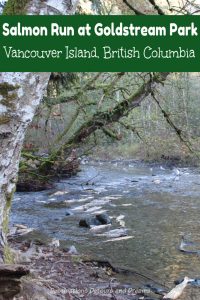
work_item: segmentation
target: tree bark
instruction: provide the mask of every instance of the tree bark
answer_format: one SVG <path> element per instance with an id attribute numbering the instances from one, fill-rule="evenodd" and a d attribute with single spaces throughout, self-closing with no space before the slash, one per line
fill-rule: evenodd
<path id="1" fill-rule="evenodd" d="M 7 245 L 7 241 L 6 237 L 8 230 L 9 213 L 11 205 L 11 201 L 15 190 L 20 156 L 21 151 L 26 130 L 27 127 L 32 120 L 36 109 L 40 102 L 43 96 L 43 92 L 47 85 L 50 73 L 35 73 L 27 72 L 23 73 L 15 72 L 12 73 L 4 72 L 0 74 L 0 262 L 12 262 L 12 256 Z M 57 1 L 45 1 L 33 0 L 28 2 L 26 9 L 27 14 L 73 14 L 78 1 L 73 1 L 72 5 L 70 0 L 63 0 L 62 4 L 58 5 Z"/>

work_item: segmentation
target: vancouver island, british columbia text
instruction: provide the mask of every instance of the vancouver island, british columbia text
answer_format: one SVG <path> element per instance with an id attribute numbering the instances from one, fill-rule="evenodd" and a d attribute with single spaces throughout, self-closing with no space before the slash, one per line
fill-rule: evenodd
<path id="1" fill-rule="evenodd" d="M 128 48 L 121 46 L 117 48 L 113 48 L 107 45 L 100 47 L 83 48 L 77 47 L 73 47 L 66 45 L 63 50 L 53 49 L 42 50 L 34 49 L 21 49 L 10 46 L 3 45 L 3 50 L 4 58 L 9 59 L 60 59 L 71 60 L 76 59 L 102 59 L 106 60 L 117 59 L 123 59 L 127 60 L 132 59 L 138 60 L 136 59 L 173 59 L 171 58 L 180 59 L 192 59 L 196 57 L 196 54 L 194 49 L 179 47 L 171 49 L 161 46 L 157 47 L 153 47 L 149 45 L 145 46 L 143 49 L 139 49 L 135 46 Z"/>

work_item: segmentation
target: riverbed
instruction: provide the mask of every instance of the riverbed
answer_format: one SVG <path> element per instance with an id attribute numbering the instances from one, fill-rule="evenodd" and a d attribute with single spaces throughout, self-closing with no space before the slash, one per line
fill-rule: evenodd
<path id="1" fill-rule="evenodd" d="M 182 235 L 189 241 L 200 242 L 200 169 L 194 168 L 180 168 L 164 167 L 160 165 L 150 165 L 134 161 L 90 161 L 84 160 L 81 166 L 81 171 L 74 177 L 57 182 L 55 189 L 41 192 L 29 193 L 16 193 L 12 207 L 11 224 L 19 223 L 35 229 L 32 235 L 45 239 L 56 237 L 60 240 L 63 247 L 75 246 L 79 253 L 86 253 L 98 259 L 109 260 L 113 265 L 135 271 L 146 276 L 159 284 L 170 288 L 174 286 L 173 281 L 185 277 L 200 278 L 200 257 L 196 255 L 188 255 L 178 251 Z M 79 228 L 79 220 L 86 215 L 94 215 L 102 212 L 108 214 L 112 220 L 112 225 L 101 232 L 96 232 L 87 228 Z M 105 234 L 109 231 L 118 228 L 126 231 L 128 239 L 112 239 Z M 198 299 L 199 289 L 190 288 L 190 294 L 183 299 Z M 121 280 L 125 282 L 133 282 L 133 277 L 121 275 Z M 148 279 L 142 278 L 138 280 L 138 285 L 148 283 Z"/>

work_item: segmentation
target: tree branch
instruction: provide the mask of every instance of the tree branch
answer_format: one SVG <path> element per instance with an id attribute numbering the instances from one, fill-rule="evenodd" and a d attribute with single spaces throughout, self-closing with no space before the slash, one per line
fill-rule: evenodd
<path id="1" fill-rule="evenodd" d="M 176 126 L 170 117 L 168 113 L 164 110 L 160 104 L 159 100 L 156 98 L 155 93 L 152 89 L 151 95 L 154 100 L 157 104 L 163 115 L 165 119 L 169 125 L 174 131 L 178 137 L 180 141 L 181 142 L 186 146 L 191 153 L 194 153 L 193 149 L 192 151 L 192 146 L 190 142 L 186 140 L 185 139 L 182 134 L 182 130 Z"/>
<path id="2" fill-rule="evenodd" d="M 158 6 L 154 0 L 148 0 L 154 8 L 158 13 L 160 15 L 165 15 L 164 11 Z"/>
<path id="3" fill-rule="evenodd" d="M 133 6 L 128 2 L 130 1 L 124 0 L 123 1 L 126 5 L 126 6 L 130 7 L 128 8 L 130 9 L 137 15 L 145 15 L 145 14 L 138 10 L 133 7 L 135 6 Z"/>
<path id="4" fill-rule="evenodd" d="M 102 127 L 102 132 L 103 130 L 104 134 L 111 138 L 119 141 L 120 139 L 121 141 L 121 137 L 118 135 L 120 134 L 118 134 L 109 128 L 105 127 Z"/>
<path id="5" fill-rule="evenodd" d="M 147 97 L 151 93 L 153 84 L 159 83 L 163 83 L 166 79 L 169 73 L 154 73 L 152 77 L 144 83 L 142 85 L 133 95 L 117 104 L 111 111 L 97 112 L 74 133 L 72 137 L 63 145 L 57 150 L 55 151 L 53 155 L 56 156 L 64 150 L 69 151 L 74 147 L 85 140 L 90 134 L 94 133 L 97 129 L 101 129 L 105 126 L 111 123 L 117 122 L 121 118 L 129 113 L 133 109 L 139 106 L 143 99 Z"/>

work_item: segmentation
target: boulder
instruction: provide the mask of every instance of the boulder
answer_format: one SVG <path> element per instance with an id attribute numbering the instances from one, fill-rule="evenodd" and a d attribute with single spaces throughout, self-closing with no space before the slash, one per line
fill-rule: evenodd
<path id="1" fill-rule="evenodd" d="M 105 225 L 107 224 L 111 224 L 111 221 L 108 215 L 103 213 L 101 214 L 99 214 L 94 217 L 93 216 L 91 217 L 86 217 L 80 220 L 79 225 L 79 226 L 84 227 L 91 228 L 95 226 Z"/>
<path id="2" fill-rule="evenodd" d="M 90 228 L 94 226 L 102 225 L 102 223 L 95 217 L 87 217 L 85 218 L 80 220 L 79 225 L 79 226 L 84 227 Z"/>
<path id="3" fill-rule="evenodd" d="M 101 222 L 101 225 L 104 225 L 111 224 L 111 220 L 109 216 L 107 214 L 104 213 L 96 215 L 96 219 Z"/>

